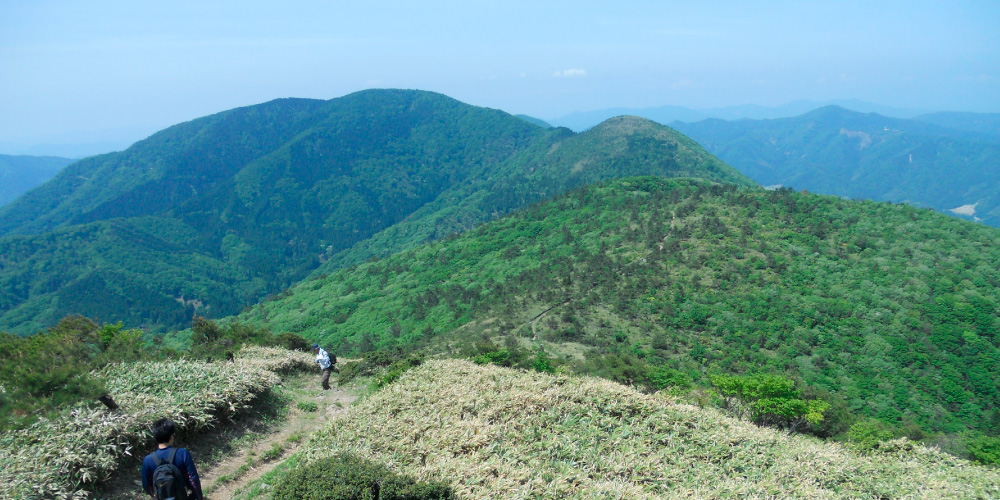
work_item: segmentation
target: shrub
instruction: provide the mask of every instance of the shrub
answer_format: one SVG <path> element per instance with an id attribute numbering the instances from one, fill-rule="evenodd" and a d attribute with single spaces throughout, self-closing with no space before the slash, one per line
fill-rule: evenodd
<path id="1" fill-rule="evenodd" d="M 880 421 L 872 419 L 866 419 L 854 423 L 847 432 L 847 437 L 850 443 L 858 449 L 868 451 L 877 447 L 880 442 L 888 441 L 893 439 L 894 435 L 887 425 Z"/>
<path id="2" fill-rule="evenodd" d="M 338 384 L 343 385 L 349 382 L 359 375 L 360 375 L 360 369 L 362 365 L 360 362 L 348 362 L 343 364 L 339 368 L 339 373 Z"/>
<path id="3" fill-rule="evenodd" d="M 83 402 L 95 406 L 97 397 L 107 392 L 103 379 L 91 372 L 118 361 L 136 361 L 148 358 L 141 340 L 142 331 L 133 329 L 124 329 L 121 323 L 100 325 L 82 316 L 69 316 L 47 331 L 23 338 L 0 332 L 0 386 L 4 387 L 6 401 L 0 407 L 0 431 L 27 427 L 39 417 L 53 418 L 64 407 Z"/>
<path id="4" fill-rule="evenodd" d="M 348 453 L 341 453 L 295 469 L 284 475 L 273 491 L 272 500 L 326 499 L 333 500 L 365 500 L 372 499 L 393 500 L 454 499 L 455 495 L 449 486 L 442 482 L 419 482 L 412 478 L 394 473 L 381 464 L 362 459 Z"/>
<path id="5" fill-rule="evenodd" d="M 651 368 L 647 373 L 649 384 L 654 390 L 662 390 L 671 387 L 676 387 L 682 389 L 688 389 L 691 385 L 691 381 L 687 375 L 677 370 L 662 366 Z"/>
<path id="6" fill-rule="evenodd" d="M 795 431 L 807 424 L 817 425 L 823 421 L 825 412 L 830 409 L 830 404 L 820 399 L 803 399 L 799 390 L 795 389 L 793 380 L 780 375 L 763 375 L 743 376 L 719 375 L 710 377 L 712 385 L 725 399 L 724 408 L 739 416 L 747 416 L 759 425 L 777 427 L 791 431 Z"/>
<path id="7" fill-rule="evenodd" d="M 388 367 L 385 373 L 376 379 L 376 387 L 381 388 L 395 381 L 404 373 L 414 367 L 418 366 L 423 363 L 423 357 L 415 355 L 402 360 L 397 361 Z"/>
<path id="8" fill-rule="evenodd" d="M 1000 465 L 1000 437 L 991 437 L 976 433 L 977 434 L 970 434 L 966 439 L 966 444 L 969 455 L 972 459 L 984 464 Z"/>
<path id="9" fill-rule="evenodd" d="M 306 412 L 314 412 L 318 411 L 318 406 L 315 402 L 305 401 L 301 401 L 296 404 L 296 407 L 300 410 Z"/>
<path id="10" fill-rule="evenodd" d="M 274 343 L 276 346 L 295 351 L 308 351 L 310 347 L 309 342 L 303 337 L 301 335 L 289 332 L 284 332 L 276 337 Z"/>
<path id="11" fill-rule="evenodd" d="M 555 370 L 552 364 L 550 359 L 543 349 L 540 348 L 534 363 L 533 367 L 535 371 L 546 373 L 553 373 Z"/>

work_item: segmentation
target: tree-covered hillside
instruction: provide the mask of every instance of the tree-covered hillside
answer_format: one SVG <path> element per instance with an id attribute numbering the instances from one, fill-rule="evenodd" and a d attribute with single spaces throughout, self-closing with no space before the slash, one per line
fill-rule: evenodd
<path id="1" fill-rule="evenodd" d="M 675 379 L 706 383 L 710 373 L 787 373 L 857 415 L 876 418 L 919 437 L 921 432 L 956 432 L 971 428 L 989 434 L 1000 433 L 1000 231 L 906 205 L 849 201 L 833 197 L 712 184 L 700 181 L 637 178 L 581 189 L 450 239 L 304 282 L 240 316 L 247 321 L 301 334 L 345 353 L 395 347 L 461 354 L 476 342 L 496 350 L 493 360 L 532 345 L 560 355 L 572 369 L 639 384 L 649 366 Z"/>
<path id="2" fill-rule="evenodd" d="M 67 158 L 44 156 L 22 156 L 0 155 L 0 207 L 11 202 L 24 193 L 35 187 L 40 185 L 47 181 L 57 174 L 61 169 L 76 160 Z"/>
<path id="3" fill-rule="evenodd" d="M 328 101 L 285 99 L 220 113 L 171 127 L 121 152 L 89 158 L 74 164 L 48 183 L 0 210 L 0 328 L 29 335 L 71 313 L 153 328 L 186 327 L 194 313 L 215 317 L 229 315 L 296 282 L 328 260 L 327 267 L 356 262 L 470 228 L 500 214 L 588 182 L 626 175 L 695 176 L 736 183 L 752 182 L 671 129 L 638 119 L 623 119 L 578 136 L 565 129 L 544 129 L 500 111 L 470 106 L 436 93 L 375 89 Z"/>
<path id="4" fill-rule="evenodd" d="M 979 220 L 989 225 L 1000 226 L 1000 163 L 994 160 L 1000 155 L 1000 140 L 997 136 L 970 131 L 984 125 L 967 117 L 951 114 L 926 116 L 927 121 L 894 119 L 875 114 L 862 114 L 831 106 L 792 118 L 736 121 L 708 120 L 696 123 L 672 123 L 674 127 L 698 141 L 711 152 L 764 186 L 779 185 L 839 196 L 905 203 L 931 208 L 964 218 Z M 948 128 L 933 124 L 937 122 L 960 128 Z M 988 123 L 990 114 L 982 120 Z"/>

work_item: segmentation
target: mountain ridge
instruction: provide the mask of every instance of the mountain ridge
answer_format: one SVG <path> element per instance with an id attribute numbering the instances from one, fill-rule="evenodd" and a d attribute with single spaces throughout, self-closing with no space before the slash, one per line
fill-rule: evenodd
<path id="1" fill-rule="evenodd" d="M 76 160 L 53 156 L 0 155 L 0 209 L 32 189 L 44 183 L 56 175 L 59 171 Z"/>
<path id="2" fill-rule="evenodd" d="M 1000 152 L 1000 139 L 977 130 L 964 130 L 921 121 L 890 118 L 875 114 L 865 114 L 834 107 L 825 107 L 797 117 L 755 121 L 747 120 L 733 122 L 710 120 L 694 123 L 675 122 L 672 126 L 697 140 L 708 149 L 763 185 L 791 186 L 825 194 L 892 202 L 905 202 L 961 216 L 952 209 L 975 204 L 975 213 L 963 217 L 969 220 L 979 220 L 989 225 L 1000 226 L 1000 168 L 993 160 Z"/>
<path id="3" fill-rule="evenodd" d="M 0 326 L 24 333 L 54 323 L 64 314 L 101 312 L 101 320 L 125 319 L 131 325 L 184 327 L 192 315 L 224 316 L 291 285 L 327 261 L 341 266 L 467 229 L 506 212 L 588 182 L 614 176 L 643 174 L 701 176 L 747 185 L 751 181 L 667 127 L 640 121 L 624 130 L 598 137 L 602 128 L 579 139 L 567 129 L 545 129 L 499 110 L 471 106 L 437 93 L 403 90 L 370 90 L 331 100 L 285 99 L 219 113 L 170 127 L 122 152 L 85 159 L 0 212 L 0 253 L 25 256 L 4 261 L 0 281 Z M 410 236 L 397 241 L 390 232 L 373 248 L 360 244 L 405 220 L 411 228 L 397 233 Z M 197 261 L 213 272 L 191 279 Z M 177 255 L 161 250 L 169 247 L 189 250 Z M 333 257 L 354 248 L 349 258 Z M 85 299 L 101 296 L 101 304 Z"/>
<path id="4" fill-rule="evenodd" d="M 238 319 L 277 331 L 295 331 L 346 356 L 380 349 L 514 358 L 516 349 L 531 353 L 543 348 L 572 370 L 640 385 L 647 383 L 646 366 L 666 368 L 705 385 L 709 373 L 786 373 L 829 395 L 839 408 L 901 428 L 911 425 L 929 432 L 988 431 L 1000 423 L 1000 315 L 1000 275 L 993 263 L 1000 258 L 1000 230 L 910 206 L 845 200 L 834 197 L 679 179 L 629 178 L 584 187 L 451 238 L 308 280 L 243 313 Z M 850 422 L 830 418 L 828 434 Z M 890 395 L 880 388 L 884 382 L 897 389 Z"/>

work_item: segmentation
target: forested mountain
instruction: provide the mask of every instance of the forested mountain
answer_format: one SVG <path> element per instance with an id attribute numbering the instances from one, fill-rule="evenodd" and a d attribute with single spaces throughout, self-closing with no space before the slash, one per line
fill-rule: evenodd
<path id="1" fill-rule="evenodd" d="M 502 361 L 527 345 L 557 354 L 572 369 L 639 385 L 654 373 L 668 373 L 673 383 L 696 381 L 706 385 L 709 373 L 787 373 L 835 404 L 825 433 L 843 432 L 847 413 L 875 418 L 916 438 L 927 432 L 955 433 L 968 429 L 1000 435 L 1000 231 L 907 205 L 851 201 L 830 196 L 712 184 L 704 181 L 636 178 L 584 188 L 485 225 L 463 235 L 303 282 L 240 316 L 246 321 L 304 335 L 345 354 L 395 348 L 452 353 L 471 352 Z"/>
<path id="2" fill-rule="evenodd" d="M 67 158 L 44 156 L 22 156 L 0 155 L 0 207 L 9 203 L 24 193 L 54 177 L 61 169 L 76 160 Z"/>
<path id="3" fill-rule="evenodd" d="M 216 114 L 168 128 L 124 151 L 80 160 L 42 186 L 0 210 L 0 328 L 28 335 L 70 313 L 154 328 L 188 326 L 193 313 L 209 316 L 229 315 L 297 281 L 329 259 L 328 267 L 355 262 L 466 229 L 505 212 L 589 182 L 626 175 L 694 176 L 746 184 L 752 182 L 673 130 L 641 119 L 620 118 L 579 136 L 566 129 L 545 129 L 500 111 L 470 106 L 435 93 L 375 89 L 331 100 L 284 99 Z"/>
<path id="4" fill-rule="evenodd" d="M 671 125 L 696 140 L 712 152 L 761 184 L 786 186 L 845 197 L 907 203 L 933 209 L 1000 227 L 1000 163 L 994 160 L 1000 156 L 1000 139 L 994 136 L 912 120 L 895 119 L 875 114 L 863 114 L 836 107 L 826 107 L 793 118 L 753 121 L 706 120 L 696 123 L 675 122 Z"/>

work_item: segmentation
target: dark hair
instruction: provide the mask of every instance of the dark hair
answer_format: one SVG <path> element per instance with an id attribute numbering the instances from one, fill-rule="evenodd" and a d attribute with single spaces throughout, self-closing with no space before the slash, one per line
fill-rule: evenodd
<path id="1" fill-rule="evenodd" d="M 163 443 L 167 443 L 174 434 L 175 432 L 175 424 L 168 418 L 163 418 L 153 423 L 151 431 L 158 444 Z"/>

